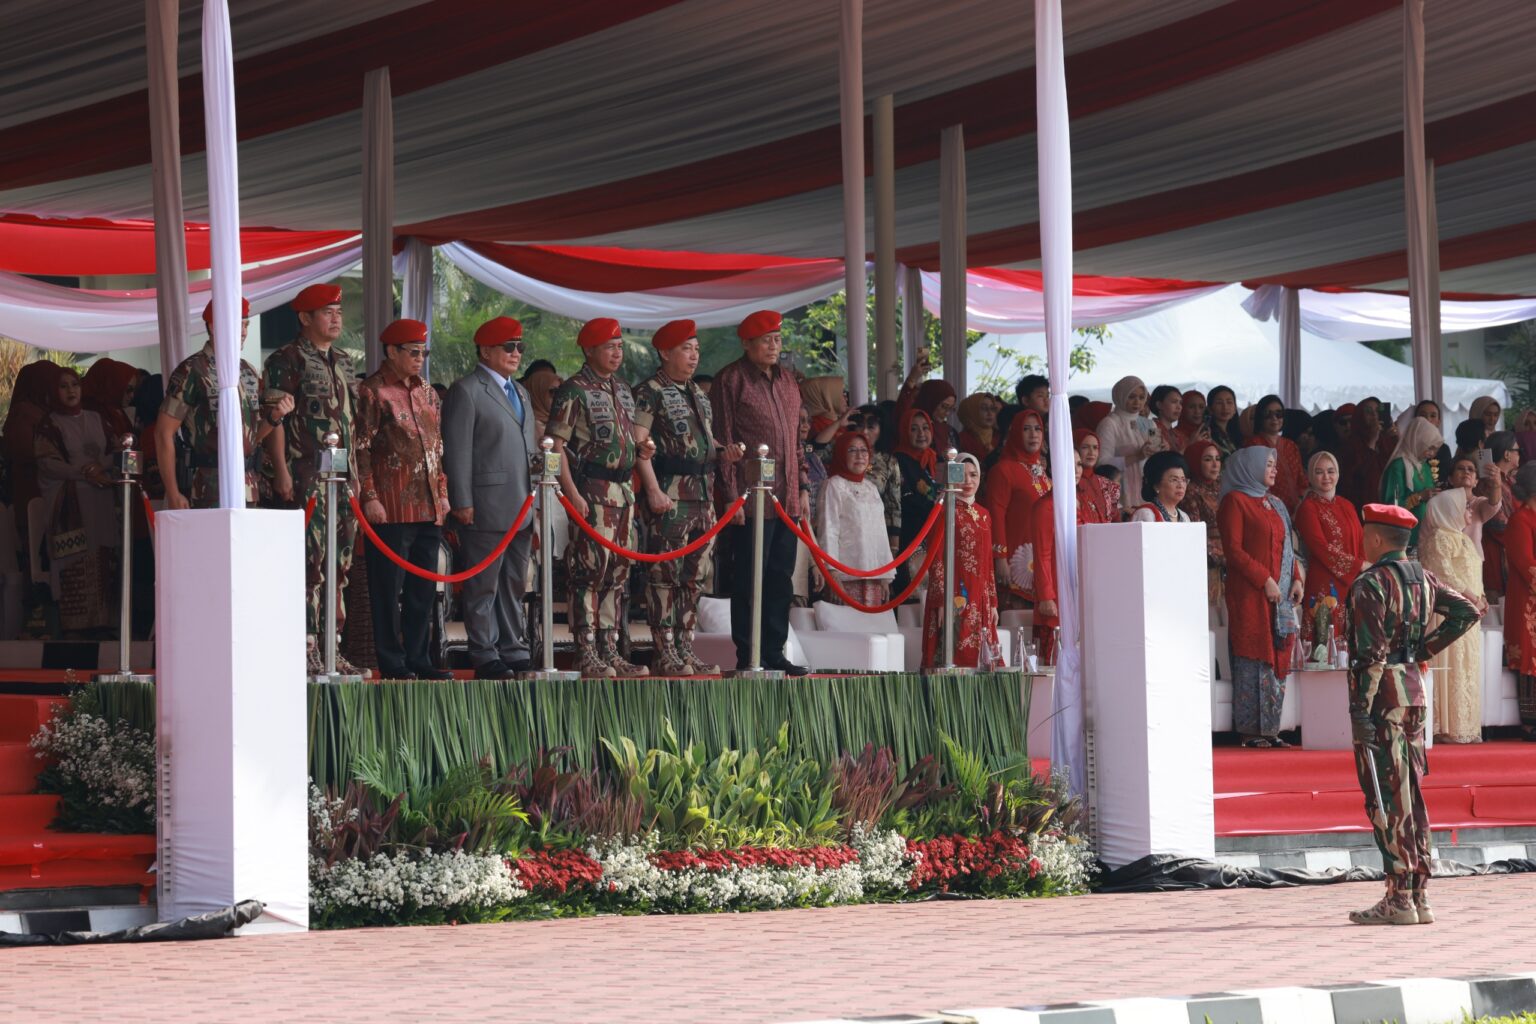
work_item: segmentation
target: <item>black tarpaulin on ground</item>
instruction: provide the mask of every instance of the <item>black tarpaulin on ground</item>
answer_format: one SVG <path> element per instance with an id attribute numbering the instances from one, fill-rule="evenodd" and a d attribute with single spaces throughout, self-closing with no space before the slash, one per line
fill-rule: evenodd
<path id="1" fill-rule="evenodd" d="M 159 922 L 113 932 L 66 931 L 55 934 L 35 934 L 0 932 L 0 946 L 26 946 L 194 940 L 226 937 L 236 928 L 250 923 L 260 916 L 265 908 L 261 901 L 247 900 L 230 907 L 184 918 L 173 922 Z"/>
<path id="2" fill-rule="evenodd" d="M 1247 888 L 1271 888 L 1382 880 L 1384 876 L 1380 869 L 1361 867 L 1316 871 L 1300 868 L 1244 868 L 1201 859 L 1164 854 L 1148 856 L 1102 875 L 1096 891 L 1107 893 L 1166 892 L 1195 890 Z M 1536 872 L 1536 860 L 1517 858 L 1480 866 L 1471 866 L 1447 860 L 1436 860 L 1435 878 Z"/>

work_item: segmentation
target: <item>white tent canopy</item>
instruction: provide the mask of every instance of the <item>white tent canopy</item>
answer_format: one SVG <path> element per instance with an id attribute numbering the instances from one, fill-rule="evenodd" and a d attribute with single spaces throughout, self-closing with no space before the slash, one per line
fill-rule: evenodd
<path id="1" fill-rule="evenodd" d="M 1237 284 L 1210 295 L 1137 319 L 1110 325 L 1110 338 L 1101 345 L 1090 343 L 1096 360 L 1093 370 L 1072 375 L 1069 392 L 1109 402 L 1112 385 L 1127 374 L 1141 377 L 1150 388 L 1164 383 L 1204 391 L 1221 384 L 1232 387 L 1241 406 L 1278 391 L 1279 371 L 1278 325 L 1272 321 L 1257 322 L 1241 307 L 1250 292 Z M 1399 410 L 1416 401 L 1411 368 L 1355 342 L 1330 340 L 1302 331 L 1301 405 L 1314 412 L 1374 395 Z M 1044 358 L 1045 336 L 1038 334 L 986 335 L 969 351 L 967 379 L 974 382 L 990 377 L 1018 378 L 1010 353 Z M 1488 394 L 1507 406 L 1507 389 L 1502 381 L 1446 377 L 1445 400 L 1450 413 L 1464 412 L 1477 396 Z"/>

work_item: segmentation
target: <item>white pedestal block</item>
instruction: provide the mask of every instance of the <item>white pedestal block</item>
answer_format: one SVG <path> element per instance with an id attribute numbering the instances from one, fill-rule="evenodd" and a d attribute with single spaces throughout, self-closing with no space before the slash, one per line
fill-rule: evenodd
<path id="1" fill-rule="evenodd" d="M 159 915 L 170 921 L 254 898 L 266 905 L 264 915 L 241 931 L 290 931 L 308 928 L 306 707 L 303 519 L 301 511 L 241 510 L 167 511 L 156 516 L 157 584 L 157 695 L 159 782 Z"/>
<path id="2" fill-rule="evenodd" d="M 1206 584 L 1206 538 L 1203 524 L 1133 524 L 1087 525 L 1080 530 L 1085 632 L 1085 692 L 1096 767 L 1094 792 L 1101 858 L 1114 868 L 1151 854 L 1174 854 L 1214 859 L 1214 819 L 1211 744 L 1211 671 Z"/>

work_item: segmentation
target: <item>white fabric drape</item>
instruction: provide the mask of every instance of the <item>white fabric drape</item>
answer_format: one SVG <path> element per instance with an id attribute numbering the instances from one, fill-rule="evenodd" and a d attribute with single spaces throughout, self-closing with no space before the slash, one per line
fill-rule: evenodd
<path id="1" fill-rule="evenodd" d="M 1330 340 L 1369 341 L 1409 337 L 1412 331 L 1408 296 L 1374 292 L 1323 292 L 1301 288 L 1299 292 L 1300 321 L 1305 331 Z M 1442 300 L 1439 310 L 1441 330 L 1445 332 L 1468 331 L 1536 319 L 1536 298 L 1517 298 L 1504 300 Z M 1278 318 L 1281 287 L 1263 285 L 1243 302 L 1243 308 L 1259 321 Z"/>
<path id="2" fill-rule="evenodd" d="M 382 363 L 382 348 L 378 337 L 393 318 L 394 303 L 392 261 L 394 193 L 393 118 L 389 67 L 370 70 L 365 76 L 363 114 L 363 180 L 362 203 L 364 340 L 367 372 L 376 369 Z"/>
<path id="3" fill-rule="evenodd" d="M 1035 333 L 1045 329 L 1046 320 L 1044 292 L 1021 287 L 970 271 L 966 283 L 966 324 L 971 331 L 1000 334 Z M 1143 294 L 1073 295 L 1071 327 L 1083 327 L 1132 319 L 1158 312 L 1221 291 L 1223 285 L 1197 287 L 1186 290 L 1149 292 Z M 929 311 L 942 316 L 942 287 L 939 274 L 919 271 L 922 299 Z"/>
<path id="4" fill-rule="evenodd" d="M 866 241 L 863 56 L 863 0 L 841 0 L 840 86 L 841 136 L 843 190 L 843 253 L 845 265 L 847 380 L 850 400 L 856 407 L 868 401 L 868 369 Z"/>
<path id="5" fill-rule="evenodd" d="M 881 401 L 895 398 L 901 381 L 896 369 L 896 301 L 894 118 L 894 97 L 887 93 L 875 100 L 873 118 L 873 166 L 875 209 L 875 248 L 876 398 Z"/>
<path id="6" fill-rule="evenodd" d="M 447 243 L 438 248 L 454 265 L 481 283 L 539 309 L 580 320 L 603 316 L 614 317 L 627 327 L 652 330 L 675 318 L 693 318 L 699 327 L 735 326 L 750 313 L 768 307 L 787 311 L 825 298 L 844 288 L 843 266 L 834 262 L 766 268 L 687 285 L 654 290 L 619 293 L 591 292 L 550 284 L 515 271 L 459 243 Z"/>
<path id="7" fill-rule="evenodd" d="M 1035 0 L 1035 43 L 1040 225 L 1049 375 L 1051 384 L 1050 451 L 1053 466 L 1070 468 L 1074 462 L 1068 390 L 1069 356 L 1072 343 L 1073 271 L 1072 170 L 1060 0 Z M 1074 794 L 1087 795 L 1078 580 L 1076 491 L 1064 485 L 1055 489 L 1054 507 L 1060 632 L 1060 648 L 1053 689 L 1052 746 L 1053 767 L 1064 771 Z"/>
<path id="8" fill-rule="evenodd" d="M 941 298 L 940 303 L 942 368 L 944 379 L 952 385 L 958 395 L 966 395 L 966 324 L 967 206 L 966 163 L 963 125 L 957 124 L 944 128 L 941 138 L 940 174 L 940 265 Z"/>
<path id="9" fill-rule="evenodd" d="M 1431 206 L 1434 200 L 1427 181 L 1424 130 L 1424 67 L 1425 61 L 1424 0 L 1404 0 L 1402 65 L 1403 85 L 1403 158 L 1407 254 L 1412 340 L 1412 360 L 1416 389 L 1421 399 L 1431 398 L 1439 402 L 1442 396 L 1438 306 L 1439 295 L 1431 269 Z"/>
<path id="10" fill-rule="evenodd" d="M 1288 410 L 1300 408 L 1301 385 L 1301 330 L 1299 296 L 1295 289 L 1285 288 L 1282 292 L 1279 305 L 1279 344 L 1280 352 L 1279 395 Z"/>
<path id="11" fill-rule="evenodd" d="M 910 372 L 920 351 L 925 347 L 924 286 L 922 270 L 915 267 L 903 267 L 901 271 L 902 303 L 902 353 L 904 374 Z"/>
<path id="12" fill-rule="evenodd" d="M 161 371 L 165 378 L 191 353 L 186 322 L 179 309 L 186 294 L 188 280 L 182 194 L 178 52 L 179 0 L 145 0 L 149 101 L 156 287 Z"/>
<path id="13" fill-rule="evenodd" d="M 236 130 L 232 47 L 227 0 L 205 0 L 202 30 L 203 88 L 208 181 L 213 332 L 218 377 L 218 462 L 225 467 L 244 465 L 243 430 L 239 389 L 241 342 L 241 279 L 238 147 Z M 236 472 L 219 473 L 220 508 L 245 508 L 244 474 Z"/>
<path id="14" fill-rule="evenodd" d="M 96 353 L 158 345 L 163 318 L 158 310 L 158 292 L 154 289 L 127 291 L 97 291 L 64 287 L 13 274 L 0 273 L 0 333 L 37 347 L 84 353 Z M 251 304 L 254 315 L 286 303 L 306 285 L 329 280 L 358 266 L 362 254 L 357 239 L 346 244 L 248 269 L 236 283 Z M 211 281 L 201 281 L 191 286 L 181 299 L 180 329 L 200 347 L 203 324 L 200 316 L 211 295 Z"/>

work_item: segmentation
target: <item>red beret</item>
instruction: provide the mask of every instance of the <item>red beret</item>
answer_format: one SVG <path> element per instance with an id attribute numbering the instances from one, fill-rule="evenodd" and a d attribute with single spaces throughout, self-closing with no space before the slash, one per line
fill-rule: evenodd
<path id="1" fill-rule="evenodd" d="M 384 346 L 397 346 L 416 343 L 423 343 L 427 341 L 428 328 L 425 323 L 412 319 L 398 319 L 390 324 L 381 332 L 380 339 Z"/>
<path id="2" fill-rule="evenodd" d="M 612 318 L 597 318 L 586 323 L 582 328 L 578 336 L 578 343 L 583 349 L 599 346 L 621 336 L 621 330 L 619 322 Z"/>
<path id="3" fill-rule="evenodd" d="M 780 313 L 770 310 L 762 310 L 753 313 L 741 322 L 738 328 L 738 335 L 743 340 L 751 340 L 766 334 L 779 331 L 781 327 L 782 318 Z"/>
<path id="4" fill-rule="evenodd" d="M 294 312 L 311 312 L 327 306 L 341 303 L 342 291 L 340 286 L 332 284 L 315 284 L 307 287 L 297 294 L 290 304 Z"/>
<path id="5" fill-rule="evenodd" d="M 656 331 L 652 340 L 653 347 L 658 351 L 667 351 L 680 345 L 690 339 L 696 337 L 696 325 L 694 320 L 682 319 L 669 322 Z"/>
<path id="6" fill-rule="evenodd" d="M 511 317 L 501 316 L 488 321 L 479 327 L 474 336 L 474 343 L 480 347 L 494 347 L 503 345 L 507 341 L 521 340 L 523 336 L 523 327 L 519 320 Z"/>
<path id="7" fill-rule="evenodd" d="M 210 298 L 201 316 L 207 325 L 211 326 L 213 317 L 213 303 Z M 241 319 L 247 319 L 250 314 L 250 305 L 249 300 L 242 297 L 242 306 Z"/>
<path id="8" fill-rule="evenodd" d="M 1395 505 L 1376 503 L 1369 503 L 1364 506 L 1363 511 L 1364 524 L 1373 524 L 1412 529 L 1418 525 L 1418 518 L 1407 509 Z"/>

